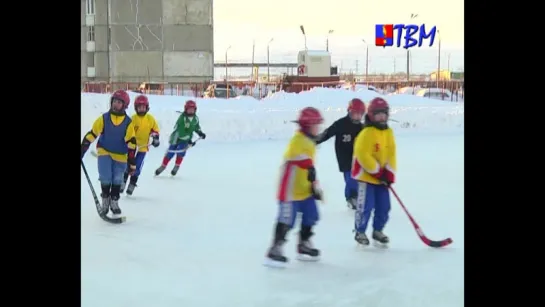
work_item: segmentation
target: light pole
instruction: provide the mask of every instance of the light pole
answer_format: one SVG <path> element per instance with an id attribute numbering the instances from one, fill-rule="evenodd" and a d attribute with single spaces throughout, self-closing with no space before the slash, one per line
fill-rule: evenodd
<path id="1" fill-rule="evenodd" d="M 255 39 L 253 40 L 252 51 L 252 66 L 251 79 L 253 82 L 254 78 L 254 66 L 255 60 L 254 62 L 255 58 Z"/>
<path id="2" fill-rule="evenodd" d="M 229 45 L 226 50 L 225 53 L 225 78 L 227 84 L 228 76 L 228 51 L 231 47 L 231 45 Z"/>
<path id="3" fill-rule="evenodd" d="M 229 45 L 225 52 L 225 82 L 227 89 L 227 98 L 229 98 L 229 94 L 228 79 L 228 51 L 231 47 L 231 45 Z"/>
<path id="4" fill-rule="evenodd" d="M 304 36 L 304 42 L 305 50 L 309 50 L 307 48 L 307 43 L 306 36 L 305 32 L 304 27 L 303 25 L 300 25 L 300 29 L 302 33 Z"/>
<path id="5" fill-rule="evenodd" d="M 326 37 L 326 51 L 329 51 L 329 35 L 333 33 L 335 31 L 331 29 L 331 30 L 328 31 L 328 35 Z"/>
<path id="6" fill-rule="evenodd" d="M 406 67 L 407 79 L 408 83 L 410 80 L 410 52 L 408 48 L 407 50 Z M 412 20 L 416 18 L 419 15 L 417 14 L 411 13 L 410 19 Z"/>
<path id="7" fill-rule="evenodd" d="M 366 84 L 368 84 L 368 76 L 369 58 L 369 54 L 368 50 L 369 46 L 365 40 L 363 38 L 362 40 L 366 46 L 366 59 L 365 72 L 365 76 Z"/>
<path id="8" fill-rule="evenodd" d="M 441 37 L 440 32 L 441 31 L 437 30 L 438 40 L 438 58 L 437 75 L 436 79 L 437 81 L 437 86 L 435 87 L 439 88 L 440 77 L 441 61 Z"/>
<path id="9" fill-rule="evenodd" d="M 273 42 L 274 38 L 271 38 L 267 45 L 267 82 L 270 82 L 270 44 Z"/>

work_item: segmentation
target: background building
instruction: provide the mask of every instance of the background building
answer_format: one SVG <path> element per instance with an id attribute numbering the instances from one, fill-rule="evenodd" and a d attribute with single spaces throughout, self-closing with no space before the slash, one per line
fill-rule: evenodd
<path id="1" fill-rule="evenodd" d="M 148 81 L 193 82 L 213 80 L 213 0 L 81 0 L 81 81 L 143 82 Z"/>

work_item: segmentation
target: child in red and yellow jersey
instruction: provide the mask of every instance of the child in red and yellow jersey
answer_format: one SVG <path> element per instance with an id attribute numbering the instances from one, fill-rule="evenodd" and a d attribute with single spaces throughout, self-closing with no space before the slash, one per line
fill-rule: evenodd
<path id="1" fill-rule="evenodd" d="M 131 117 L 134 124 L 137 149 L 137 152 L 135 158 L 136 168 L 134 172 L 131 176 L 129 184 L 126 191 L 127 195 L 132 195 L 143 167 L 146 154 L 149 150 L 149 139 L 152 138 L 151 146 L 157 147 L 160 145 L 159 138 L 159 128 L 156 120 L 149 112 L 149 102 L 147 97 L 143 95 L 140 95 L 136 97 L 134 102 L 136 114 Z M 129 176 L 129 170 L 127 170 L 124 175 L 124 181 L 121 189 L 121 193 L 123 192 Z"/>
<path id="2" fill-rule="evenodd" d="M 383 98 L 374 98 L 369 105 L 363 129 L 355 139 L 352 169 L 352 177 L 358 181 L 358 195 L 356 203 L 355 226 L 356 233 L 355 239 L 359 244 L 368 245 L 369 241 L 365 233 L 372 212 L 374 211 L 372 239 L 386 245 L 390 239 L 382 232 L 389 218 L 390 204 L 389 186 L 395 182 L 395 174 L 397 166 L 396 159 L 396 144 L 393 131 L 387 124 L 389 113 L 389 105 Z"/>
<path id="3" fill-rule="evenodd" d="M 319 215 L 316 200 L 322 200 L 322 193 L 318 185 L 314 163 L 316 148 L 315 138 L 319 133 L 319 126 L 323 122 L 323 118 L 318 110 L 308 106 L 302 110 L 297 121 L 300 128 L 292 138 L 284 155 L 284 162 L 282 166 L 277 199 L 279 203 L 279 210 L 272 245 L 268 251 L 266 265 L 279 266 L 284 264 L 289 260 L 283 255 L 282 247 L 286 240 L 286 234 L 294 226 L 297 214 L 302 213 L 301 229 L 299 235 L 298 252 L 300 260 L 307 260 L 307 256 L 312 260 L 317 260 L 320 254 L 319 250 L 313 247 L 309 240 L 313 234 L 312 228 L 319 219 Z"/>

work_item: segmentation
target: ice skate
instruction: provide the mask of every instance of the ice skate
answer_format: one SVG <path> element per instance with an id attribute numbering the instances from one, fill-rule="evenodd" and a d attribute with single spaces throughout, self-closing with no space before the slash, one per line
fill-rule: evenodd
<path id="1" fill-rule="evenodd" d="M 310 240 L 305 240 L 307 241 L 302 241 L 298 244 L 297 249 L 298 255 L 297 259 L 301 261 L 316 261 L 320 260 L 320 250 L 314 248 Z"/>
<path id="2" fill-rule="evenodd" d="M 372 239 L 374 240 L 374 244 L 376 247 L 380 247 L 383 248 L 388 247 L 389 239 L 382 231 L 378 231 L 374 230 L 372 234 Z"/>
<path id="3" fill-rule="evenodd" d="M 161 174 L 166 168 L 166 166 L 161 165 L 160 167 L 156 169 L 155 174 L 155 176 L 157 176 Z"/>
<path id="4" fill-rule="evenodd" d="M 107 196 L 102 193 L 101 194 L 102 202 L 101 215 L 105 215 L 109 212 L 110 202 L 110 197 L 109 195 Z"/>
<path id="5" fill-rule="evenodd" d="M 118 199 L 116 199 L 110 198 L 110 203 L 109 203 L 112 213 L 113 217 L 118 217 L 116 216 L 121 215 L 122 212 L 118 204 Z"/>
<path id="6" fill-rule="evenodd" d="M 180 167 L 180 165 L 175 165 L 171 172 L 171 175 L 174 176 L 176 175 Z"/>
<path id="7" fill-rule="evenodd" d="M 128 186 L 127 191 L 126 189 L 126 194 L 128 195 L 132 195 L 136 186 L 136 184 L 132 183 L 131 182 Z"/>
<path id="8" fill-rule="evenodd" d="M 266 258 L 264 265 L 270 267 L 280 268 L 284 268 L 288 262 L 288 258 L 283 255 L 283 246 L 284 242 L 283 241 L 275 244 L 269 249 Z"/>
<path id="9" fill-rule="evenodd" d="M 364 246 L 368 246 L 370 242 L 368 238 L 365 233 L 361 232 L 356 232 L 355 238 L 354 239 L 360 244 Z"/>

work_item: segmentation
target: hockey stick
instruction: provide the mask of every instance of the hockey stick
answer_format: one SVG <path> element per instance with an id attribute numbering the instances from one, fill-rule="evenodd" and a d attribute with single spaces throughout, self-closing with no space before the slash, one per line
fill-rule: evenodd
<path id="1" fill-rule="evenodd" d="M 102 207 L 95 191 L 87 171 L 83 161 L 81 161 L 81 165 L 90 188 L 93 196 L 97 211 L 98 215 L 105 221 L 114 224 L 120 224 L 126 221 L 126 217 L 122 217 L 112 218 L 108 217 L 107 215 L 102 213 Z"/>
<path id="2" fill-rule="evenodd" d="M 409 212 L 408 211 L 403 203 L 393 188 L 393 187 L 389 186 L 390 191 L 392 192 L 400 205 L 410 220 L 418 235 L 422 242 L 427 245 L 435 248 L 444 247 L 451 244 L 454 241 L 450 238 L 444 239 L 440 241 L 434 241 L 429 239 L 422 231 L 420 227 Z"/>

